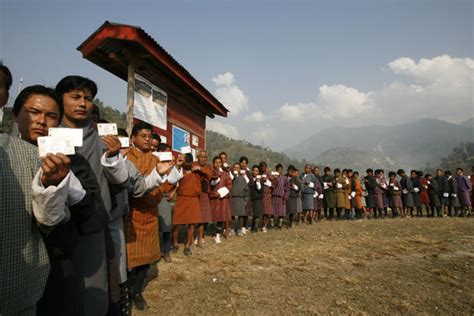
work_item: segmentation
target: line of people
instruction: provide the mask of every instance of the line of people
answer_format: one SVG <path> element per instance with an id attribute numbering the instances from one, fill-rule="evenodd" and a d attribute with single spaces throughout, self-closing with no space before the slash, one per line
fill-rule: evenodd
<path id="1" fill-rule="evenodd" d="M 158 205 L 166 194 L 166 187 L 174 185 L 183 178 L 184 159 L 182 155 L 174 161 L 162 162 L 152 154 L 151 147 L 153 140 L 150 126 L 143 124 L 133 127 L 131 138 L 134 148 L 124 149 L 118 137 L 111 135 L 99 137 L 93 119 L 93 100 L 97 93 L 97 86 L 92 80 L 79 76 L 67 76 L 59 81 L 54 90 L 38 84 L 24 88 L 15 99 L 12 112 L 18 128 L 20 138 L 0 133 L 0 201 L 1 205 L 0 238 L 0 315 L 130 315 L 132 300 L 138 308 L 147 307 L 142 295 L 146 275 L 150 265 L 161 258 L 158 234 Z M 76 147 L 75 155 L 49 154 L 40 159 L 37 146 L 39 137 L 47 136 L 49 129 L 58 127 L 82 129 L 82 146 Z M 13 75 L 6 66 L 0 64 L 0 110 L 7 103 Z"/>
<path id="2" fill-rule="evenodd" d="M 181 154 L 169 161 L 161 161 L 155 153 L 171 152 L 170 145 L 164 144 L 149 124 L 141 123 L 134 125 L 130 136 L 121 128 L 117 135 L 98 136 L 96 123 L 103 121 L 93 103 L 98 87 L 92 80 L 79 76 L 67 76 L 59 81 L 54 90 L 37 84 L 23 89 L 14 101 L 13 113 L 21 138 L 16 138 L 0 133 L 0 191 L 1 197 L 0 246 L 0 315 L 20 314 L 35 315 L 131 315 L 132 303 L 139 311 L 149 307 L 142 294 L 148 277 L 160 259 L 170 264 L 173 252 L 179 251 L 181 227 L 185 230 L 183 253 L 191 256 L 193 247 L 202 247 L 208 234 L 217 245 L 232 235 L 243 236 L 249 233 L 266 232 L 271 228 L 293 227 L 294 223 L 309 224 L 322 219 L 362 219 L 368 217 L 382 218 L 389 215 L 407 217 L 423 215 L 423 207 L 429 216 L 471 215 L 473 177 L 465 177 L 462 169 L 457 169 L 455 177 L 448 171 L 437 170 L 436 176 L 412 171 L 410 177 L 402 170 L 390 172 L 387 179 L 383 170 L 368 169 L 362 179 L 357 171 L 325 168 L 321 176 L 319 166 L 306 165 L 301 173 L 293 165 L 285 169 L 278 163 L 272 172 L 265 161 L 250 167 L 248 158 L 244 156 L 231 165 L 224 151 L 210 161 L 206 150 L 199 150 L 195 162 L 192 154 Z M 57 127 L 82 129 L 82 146 L 76 148 L 75 155 L 49 154 L 40 161 L 37 147 L 38 137 L 47 136 L 49 129 Z M 7 103 L 12 77 L 8 68 L 2 65 L 0 69 L 0 109 Z M 123 148 L 118 136 L 129 137 L 132 146 Z"/>

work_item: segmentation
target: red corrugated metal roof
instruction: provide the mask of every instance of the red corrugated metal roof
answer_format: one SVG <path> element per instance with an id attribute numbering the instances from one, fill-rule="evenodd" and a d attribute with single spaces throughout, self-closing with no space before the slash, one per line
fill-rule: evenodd
<path id="1" fill-rule="evenodd" d="M 105 69 L 117 75 L 117 69 L 112 70 L 112 65 L 108 62 L 100 62 L 92 57 L 98 49 L 107 50 L 108 39 L 124 40 L 123 45 L 127 45 L 127 43 L 136 43 L 145 49 L 175 76 L 186 85 L 207 104 L 214 110 L 205 114 L 213 117 L 212 113 L 223 116 L 227 116 L 228 110 L 179 63 L 160 45 L 147 33 L 141 28 L 136 26 L 114 23 L 107 21 L 76 48 L 82 53 L 84 58 L 88 59 Z M 125 74 L 120 73 L 120 77 L 125 78 L 128 76 Z"/>

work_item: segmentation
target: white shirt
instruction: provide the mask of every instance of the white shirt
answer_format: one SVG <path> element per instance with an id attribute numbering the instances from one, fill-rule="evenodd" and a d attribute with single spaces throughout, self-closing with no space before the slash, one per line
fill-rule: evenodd
<path id="1" fill-rule="evenodd" d="M 70 215 L 69 211 L 67 208 L 68 192 L 69 190 L 72 172 L 69 172 L 63 180 L 56 186 L 48 186 L 46 189 L 41 182 L 41 178 L 43 174 L 42 168 L 38 170 L 32 182 L 32 198 L 33 214 L 37 222 L 46 226 L 53 226 L 69 219 Z"/>

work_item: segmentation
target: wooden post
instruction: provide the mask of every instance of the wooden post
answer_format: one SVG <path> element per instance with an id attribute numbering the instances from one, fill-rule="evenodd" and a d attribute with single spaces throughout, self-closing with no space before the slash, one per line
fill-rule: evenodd
<path id="1" fill-rule="evenodd" d="M 135 81 L 134 76 L 135 78 L 135 71 L 133 66 L 131 62 L 128 65 L 128 77 L 127 82 L 128 80 L 127 91 L 127 100 L 126 121 L 126 130 L 129 135 L 131 135 L 132 127 L 133 129 L 133 115 L 134 101 Z"/>

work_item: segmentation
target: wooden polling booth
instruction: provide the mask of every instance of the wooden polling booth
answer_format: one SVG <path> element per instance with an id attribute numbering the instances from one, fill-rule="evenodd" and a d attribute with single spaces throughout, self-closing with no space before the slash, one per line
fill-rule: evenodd
<path id="1" fill-rule="evenodd" d="M 114 23 L 106 21 L 77 48 L 82 54 L 84 58 L 88 60 L 128 82 L 127 105 L 127 130 L 130 134 L 132 122 L 143 121 L 152 124 L 155 133 L 159 134 L 164 142 L 171 146 L 174 152 L 180 152 L 181 147 L 189 146 L 195 150 L 205 148 L 205 139 L 206 117 L 213 118 L 217 115 L 227 117 L 228 110 L 158 43 L 140 27 Z"/>

